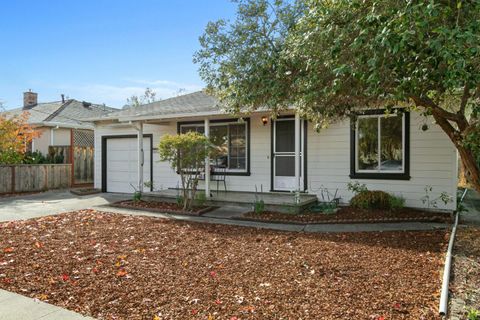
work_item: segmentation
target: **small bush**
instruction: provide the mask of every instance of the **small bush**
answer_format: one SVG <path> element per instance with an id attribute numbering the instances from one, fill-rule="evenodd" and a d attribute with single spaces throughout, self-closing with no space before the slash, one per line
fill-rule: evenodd
<path id="1" fill-rule="evenodd" d="M 357 194 L 368 191 L 368 190 L 365 184 L 361 184 L 357 181 L 353 182 L 355 183 L 349 182 L 347 185 L 347 189 L 352 192 L 352 193 Z"/>
<path id="2" fill-rule="evenodd" d="M 207 200 L 206 193 L 203 191 L 201 191 L 196 194 L 196 201 L 195 201 L 197 206 L 204 206 Z"/>
<path id="3" fill-rule="evenodd" d="M 354 196 L 351 200 L 350 204 L 354 207 L 364 209 L 392 209 L 392 196 L 384 191 L 363 191 Z"/>
<path id="4" fill-rule="evenodd" d="M 480 311 L 472 308 L 473 309 L 470 309 L 467 316 L 468 318 L 468 320 L 480 320 Z"/>
<path id="5" fill-rule="evenodd" d="M 401 196 L 399 197 L 392 195 L 390 195 L 390 208 L 393 209 L 400 209 L 404 207 L 405 205 L 405 199 L 402 197 Z"/>
<path id="6" fill-rule="evenodd" d="M 142 195 L 142 193 L 138 191 L 135 191 L 133 194 L 133 200 L 134 202 L 138 202 L 141 201 Z"/>
<path id="7" fill-rule="evenodd" d="M 265 210 L 265 204 L 263 200 L 259 200 L 254 202 L 254 212 L 257 214 L 262 214 Z"/>

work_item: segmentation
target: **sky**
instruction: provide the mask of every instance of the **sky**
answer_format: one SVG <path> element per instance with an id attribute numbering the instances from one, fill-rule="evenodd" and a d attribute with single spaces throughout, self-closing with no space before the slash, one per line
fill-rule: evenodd
<path id="1" fill-rule="evenodd" d="M 209 21 L 222 18 L 233 19 L 236 5 L 226 0 L 20 0 L 0 0 L 0 100 L 6 110 L 23 105 L 23 92 L 30 89 L 38 94 L 39 102 L 59 101 L 61 93 L 78 100 L 104 104 L 121 108 L 129 96 L 142 94 L 147 86 L 154 89 L 158 98 L 166 98 L 176 95 L 181 88 L 191 92 L 202 89 L 204 85 L 197 72 L 198 68 L 192 61 L 193 54 L 199 47 L 198 39 Z"/>

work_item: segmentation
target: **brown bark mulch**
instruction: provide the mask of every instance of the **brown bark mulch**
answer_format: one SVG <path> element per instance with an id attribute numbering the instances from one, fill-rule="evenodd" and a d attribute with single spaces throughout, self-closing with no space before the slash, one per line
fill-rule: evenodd
<path id="1" fill-rule="evenodd" d="M 371 209 L 369 210 L 358 209 L 351 207 L 340 207 L 337 212 L 329 214 L 310 212 L 306 212 L 299 214 L 283 213 L 270 211 L 266 211 L 262 213 L 248 212 L 243 215 L 240 219 L 260 221 L 277 222 L 306 223 L 364 223 L 393 222 L 418 221 L 423 222 L 452 222 L 452 217 L 449 213 L 425 211 L 411 208 L 404 208 L 390 211 L 386 210 Z"/>
<path id="2" fill-rule="evenodd" d="M 464 227 L 460 226 L 457 231 L 453 253 L 453 265 L 452 280 L 449 288 L 452 293 L 451 300 L 454 304 L 451 309 L 452 316 L 456 316 L 462 319 L 466 319 L 466 315 L 471 308 L 480 310 L 480 227 Z M 455 300 L 462 302 L 456 305 Z"/>
<path id="3" fill-rule="evenodd" d="M 0 288 L 45 301 L 65 308 L 101 319 L 377 319 L 437 319 L 437 307 L 441 281 L 440 277 L 448 235 L 445 231 L 332 234 L 293 233 L 233 226 L 193 223 L 140 216 L 131 216 L 88 210 L 28 220 L 0 224 Z"/>
<path id="4" fill-rule="evenodd" d="M 138 201 L 128 200 L 120 201 L 110 205 L 114 207 L 133 209 L 136 210 L 142 210 L 154 212 L 165 213 L 183 214 L 190 215 L 194 215 L 198 216 L 211 210 L 215 207 L 205 206 L 194 206 L 193 208 L 186 210 L 183 209 L 183 206 L 176 204 L 178 203 L 159 201 L 146 201 L 142 200 Z"/>

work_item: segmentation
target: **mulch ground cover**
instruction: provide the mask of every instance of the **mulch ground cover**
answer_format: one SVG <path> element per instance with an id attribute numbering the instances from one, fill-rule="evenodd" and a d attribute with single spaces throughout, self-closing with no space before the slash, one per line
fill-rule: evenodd
<path id="1" fill-rule="evenodd" d="M 437 319 L 437 309 L 444 253 L 448 238 L 447 231 L 332 234 L 292 233 L 233 226 L 193 223 L 140 216 L 131 216 L 87 210 L 29 220 L 0 224 L 0 288 L 45 301 L 65 308 L 101 319 L 340 319 Z"/>
<path id="2" fill-rule="evenodd" d="M 476 309 L 480 311 L 480 227 L 458 227 L 453 252 L 453 275 L 450 287 L 452 294 L 452 300 L 458 300 L 462 302 L 461 305 L 457 305 L 458 309 L 453 306 L 453 315 L 463 319 L 467 319 L 466 315 L 471 308 Z"/>
<path id="3" fill-rule="evenodd" d="M 124 201 L 120 201 L 111 205 L 115 207 L 149 211 L 163 213 L 170 213 L 192 215 L 197 215 L 197 216 L 212 210 L 214 207 L 204 206 L 194 206 L 193 208 L 186 210 L 183 209 L 183 206 L 176 204 L 178 203 L 159 201 L 147 201 L 141 200 L 139 201 L 128 200 Z"/>
<path id="4" fill-rule="evenodd" d="M 452 217 L 449 213 L 425 211 L 416 209 L 404 208 L 390 211 L 373 209 L 366 210 L 349 207 L 341 207 L 334 213 L 329 214 L 323 213 L 306 212 L 299 214 L 284 213 L 268 211 L 261 213 L 249 212 L 244 214 L 240 219 L 260 221 L 281 222 L 304 223 L 359 223 L 396 222 L 414 221 L 429 222 L 452 222 Z"/>

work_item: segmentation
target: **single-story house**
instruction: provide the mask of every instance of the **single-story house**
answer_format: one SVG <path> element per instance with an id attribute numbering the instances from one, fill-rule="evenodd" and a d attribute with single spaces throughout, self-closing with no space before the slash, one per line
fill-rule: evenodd
<path id="1" fill-rule="evenodd" d="M 168 163 L 160 162 L 157 147 L 163 135 L 180 133 L 192 130 L 203 133 L 212 138 L 222 151 L 212 163 L 226 168 L 226 186 L 229 191 L 255 192 L 255 188 L 269 192 L 289 192 L 297 190 L 322 197 L 327 193 L 336 194 L 346 204 L 353 195 L 347 188 L 348 183 L 357 181 L 365 184 L 371 190 L 383 190 L 405 198 L 407 206 L 423 208 L 428 206 L 426 195 L 431 202 L 445 192 L 452 196 L 452 201 L 446 204 L 437 200 L 438 209 L 454 210 L 456 206 L 457 170 L 457 151 L 446 135 L 431 119 L 416 112 L 401 112 L 387 117 L 382 110 L 372 110 L 352 118 L 331 125 L 317 132 L 312 124 L 302 119 L 291 110 L 272 120 L 266 111 L 255 112 L 241 119 L 235 118 L 223 112 L 216 99 L 200 91 L 116 112 L 92 120 L 95 124 L 95 187 L 107 192 L 132 193 L 135 187 L 147 181 L 151 191 L 178 187 L 180 178 Z M 212 186 L 202 183 L 200 187 L 210 190 Z"/>
<path id="2" fill-rule="evenodd" d="M 7 118 L 20 115 L 25 112 L 29 114 L 28 123 L 31 125 L 40 133 L 39 137 L 35 138 L 27 148 L 29 150 L 33 152 L 40 152 L 44 155 L 60 155 L 64 163 L 71 163 L 75 156 L 75 147 L 84 162 L 93 163 L 94 131 L 94 124 L 84 119 L 105 115 L 118 110 L 101 104 L 97 104 L 73 99 L 65 99 L 63 94 L 60 101 L 38 103 L 38 94 L 31 91 L 23 93 L 23 106 L 0 113 Z M 84 177 L 81 182 L 84 183 L 93 182 L 93 173 L 90 178 Z"/>

